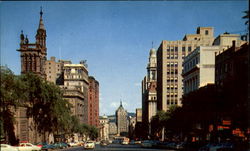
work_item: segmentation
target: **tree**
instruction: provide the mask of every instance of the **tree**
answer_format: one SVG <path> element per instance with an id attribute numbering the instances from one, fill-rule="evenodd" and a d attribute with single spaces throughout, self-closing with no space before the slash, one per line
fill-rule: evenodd
<path id="1" fill-rule="evenodd" d="M 18 78 L 18 77 L 14 75 L 12 71 L 7 67 L 3 66 L 1 66 L 0 80 L 1 82 L 1 90 L 0 88 L 1 101 L 0 112 L 2 129 L 0 130 L 4 132 L 4 136 L 9 143 L 13 144 L 13 145 L 17 143 L 17 141 L 14 134 L 14 112 L 17 107 L 21 105 L 20 98 L 24 98 L 25 94 L 24 95 L 25 86 Z"/>
<path id="2" fill-rule="evenodd" d="M 245 23 L 245 25 L 248 25 L 249 23 L 249 10 L 243 12 L 246 14 L 241 18 L 246 19 L 247 19 Z"/>
<path id="3" fill-rule="evenodd" d="M 44 80 L 40 77 L 32 73 L 28 73 L 21 76 L 21 80 L 24 82 L 27 87 L 26 92 L 26 96 L 27 96 L 25 101 L 28 109 L 27 114 L 28 116 L 33 118 L 37 128 L 39 132 L 44 132 L 42 133 L 48 132 L 63 131 L 69 131 L 68 125 L 72 122 L 71 121 L 70 108 L 71 106 L 68 101 L 64 100 L 63 97 L 63 93 L 59 87 L 54 84 Z"/>

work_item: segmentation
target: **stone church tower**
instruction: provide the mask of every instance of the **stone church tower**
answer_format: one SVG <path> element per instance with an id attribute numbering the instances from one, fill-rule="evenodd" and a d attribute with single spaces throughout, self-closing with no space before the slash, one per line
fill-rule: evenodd
<path id="1" fill-rule="evenodd" d="M 40 18 L 39 25 L 37 31 L 36 37 L 36 42 L 34 43 L 29 43 L 29 41 L 27 35 L 25 37 L 22 30 L 21 32 L 20 39 L 20 49 L 18 50 L 21 54 L 20 53 L 21 59 L 21 74 L 27 73 L 28 72 L 32 72 L 41 76 L 44 78 L 46 78 L 45 69 L 45 63 L 47 59 L 46 37 L 46 31 L 43 22 L 43 21 L 42 17 L 43 13 L 41 8 L 40 14 Z"/>
<path id="2" fill-rule="evenodd" d="M 21 31 L 20 40 L 20 49 L 16 50 L 20 52 L 21 62 L 21 74 L 25 74 L 26 73 L 31 72 L 40 76 L 45 79 L 46 79 L 45 69 L 45 65 L 47 53 L 46 42 L 46 31 L 44 26 L 42 17 L 43 13 L 41 8 L 40 14 L 40 18 L 39 25 L 37 31 L 36 38 L 36 42 L 34 43 L 29 43 L 28 36 L 24 36 L 23 31 Z M 24 107 L 19 107 L 15 113 L 16 122 L 15 127 L 15 134 L 17 138 L 21 141 L 27 141 L 31 143 L 41 142 L 48 141 L 46 142 L 51 142 L 51 138 L 46 132 L 46 137 L 39 133 L 35 127 L 34 123 L 33 118 L 28 118 L 26 113 L 28 108 Z"/>

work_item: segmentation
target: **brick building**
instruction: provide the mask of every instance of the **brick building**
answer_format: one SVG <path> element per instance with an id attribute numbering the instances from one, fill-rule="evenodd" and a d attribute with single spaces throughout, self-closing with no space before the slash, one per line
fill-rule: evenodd
<path id="1" fill-rule="evenodd" d="M 87 106 L 88 124 L 94 126 L 98 127 L 99 125 L 99 82 L 92 76 L 90 76 L 89 79 L 89 83 L 88 96 L 88 100 L 86 106 Z"/>

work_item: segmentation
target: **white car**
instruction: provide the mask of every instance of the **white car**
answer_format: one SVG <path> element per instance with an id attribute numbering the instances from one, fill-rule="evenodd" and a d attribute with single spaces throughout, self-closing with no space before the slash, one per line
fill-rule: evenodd
<path id="1" fill-rule="evenodd" d="M 86 141 L 84 145 L 84 148 L 87 149 L 94 149 L 95 148 L 95 144 L 94 141 Z"/>
<path id="2" fill-rule="evenodd" d="M 78 142 L 70 142 L 69 145 L 70 147 L 74 147 L 78 146 Z"/>
<path id="3" fill-rule="evenodd" d="M 126 141 L 124 140 L 120 143 L 123 145 L 128 145 L 129 143 L 129 141 Z"/>
<path id="4" fill-rule="evenodd" d="M 0 146 L 0 150 L 3 151 L 19 151 L 17 148 L 7 144 L 1 144 Z"/>
<path id="5" fill-rule="evenodd" d="M 19 151 L 41 151 L 41 147 L 34 145 L 30 143 L 19 143 L 21 144 L 17 147 Z"/>

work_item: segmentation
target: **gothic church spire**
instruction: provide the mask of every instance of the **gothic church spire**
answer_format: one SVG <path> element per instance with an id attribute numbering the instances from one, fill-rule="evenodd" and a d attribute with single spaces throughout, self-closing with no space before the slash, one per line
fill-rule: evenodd
<path id="1" fill-rule="evenodd" d="M 42 16 L 43 14 L 42 8 L 41 6 L 40 13 L 40 18 L 38 30 L 40 29 L 45 30 L 45 28 L 43 22 Z"/>

